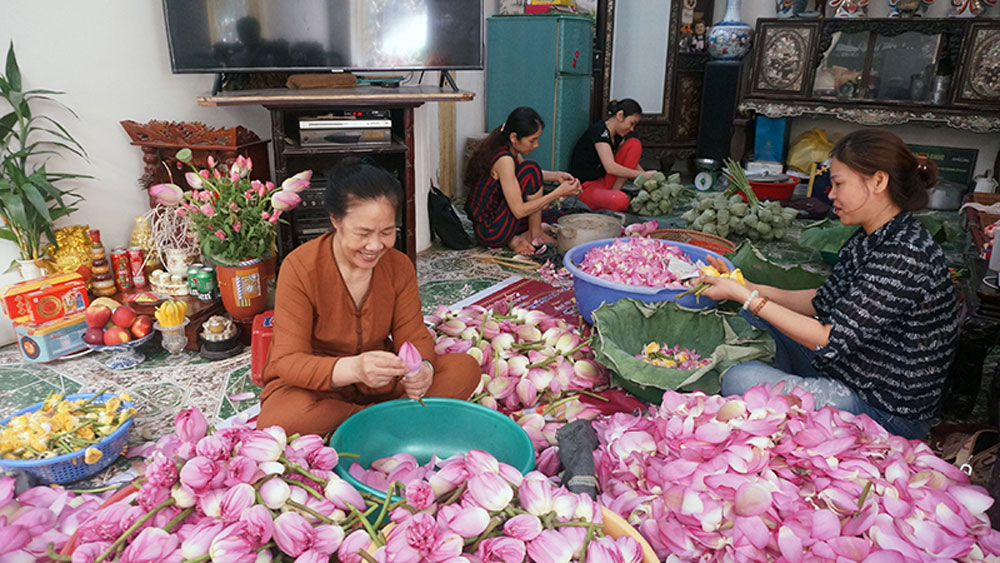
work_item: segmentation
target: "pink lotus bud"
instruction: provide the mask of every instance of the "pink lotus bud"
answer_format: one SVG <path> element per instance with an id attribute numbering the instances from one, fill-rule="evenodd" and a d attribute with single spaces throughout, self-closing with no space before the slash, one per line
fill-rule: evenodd
<path id="1" fill-rule="evenodd" d="M 322 447 L 312 452 L 307 456 L 307 460 L 310 466 L 315 470 L 332 470 L 339 462 L 339 457 L 335 449 L 330 447 Z"/>
<path id="2" fill-rule="evenodd" d="M 171 487 L 177 482 L 179 474 L 176 461 L 159 452 L 154 452 L 147 464 L 145 474 L 147 483 L 163 487 Z"/>
<path id="3" fill-rule="evenodd" d="M 258 464 L 250 458 L 241 455 L 237 455 L 230 460 L 228 464 L 228 475 L 224 483 L 227 487 L 240 483 L 250 483 L 254 482 L 258 471 Z"/>
<path id="4" fill-rule="evenodd" d="M 254 431 L 245 438 L 240 448 L 240 453 L 245 456 L 259 463 L 278 461 L 282 454 L 285 446 L 268 433 L 261 431 Z"/>
<path id="5" fill-rule="evenodd" d="M 202 456 L 215 461 L 222 460 L 228 460 L 230 456 L 228 449 L 228 444 L 220 438 L 213 435 L 209 435 L 198 440 L 195 450 L 198 456 Z"/>
<path id="6" fill-rule="evenodd" d="M 220 532 L 212 541 L 208 553 L 213 563 L 250 563 L 256 560 L 256 547 L 246 532 L 245 523 L 236 523 L 230 525 Z"/>
<path id="7" fill-rule="evenodd" d="M 313 530 L 314 537 L 310 549 L 325 554 L 328 560 L 329 556 L 337 551 L 344 539 L 344 531 L 340 526 L 323 524 L 316 527 Z"/>
<path id="8" fill-rule="evenodd" d="M 171 490 L 171 497 L 175 502 L 175 506 L 182 508 L 186 508 L 195 506 L 197 500 L 191 490 L 178 483 L 173 486 Z"/>
<path id="9" fill-rule="evenodd" d="M 113 544 L 110 542 L 90 542 L 82 544 L 78 543 L 73 551 L 72 560 L 73 563 L 93 563 Z M 9 544 L 4 543 L 5 549 Z"/>
<path id="10" fill-rule="evenodd" d="M 513 491 L 508 483 L 500 475 L 493 473 L 486 473 L 472 477 L 469 481 L 465 497 L 479 506 L 489 511 L 498 511 L 507 507 L 513 497 Z"/>
<path id="11" fill-rule="evenodd" d="M 305 170 L 285 179 L 282 185 L 282 189 L 289 189 L 291 185 L 300 186 L 302 187 L 294 190 L 297 193 L 308 187 L 310 183 L 312 175 L 312 170 Z"/>
<path id="12" fill-rule="evenodd" d="M 199 211 L 204 215 L 209 218 L 215 216 L 216 214 L 215 208 L 209 203 L 205 203 L 199 207 Z"/>
<path id="13" fill-rule="evenodd" d="M 137 504 L 147 511 L 151 510 L 166 500 L 170 497 L 170 488 L 147 483 L 139 491 L 136 498 Z M 20 517 L 17 522 L 20 524 L 24 517 Z"/>
<path id="14" fill-rule="evenodd" d="M 467 327 L 466 323 L 457 319 L 452 319 L 440 324 L 437 328 L 437 330 L 446 335 L 452 337 L 458 337 Z"/>
<path id="15" fill-rule="evenodd" d="M 474 476 L 486 473 L 499 473 L 499 462 L 493 455 L 483 450 L 474 449 L 468 451 L 465 456 L 465 467 L 469 474 Z"/>
<path id="16" fill-rule="evenodd" d="M 286 512 L 274 519 L 274 540 L 279 548 L 286 554 L 298 558 L 313 542 L 313 531 L 312 527 L 305 518 L 296 512 Z"/>
<path id="17" fill-rule="evenodd" d="M 539 473 L 532 472 L 526 475 L 522 483 L 519 488 L 519 497 L 522 508 L 531 514 L 538 516 L 544 515 L 554 509 L 552 487 L 543 475 Z"/>
<path id="18" fill-rule="evenodd" d="M 242 516 L 243 512 L 253 505 L 255 501 L 255 491 L 253 487 L 246 483 L 240 483 L 226 490 L 221 501 L 220 515 L 222 520 L 227 523 L 230 523 L 237 520 Z"/>
<path id="19" fill-rule="evenodd" d="M 488 538 L 482 541 L 477 549 L 476 554 L 483 563 L 519 563 L 524 560 L 526 552 L 526 547 L 524 542 L 520 540 L 508 537 L 496 537 L 494 538 Z"/>
<path id="20" fill-rule="evenodd" d="M 405 495 L 406 503 L 411 507 L 419 511 L 429 507 L 433 505 L 435 500 L 433 490 L 429 484 L 421 480 L 416 480 L 406 485 L 405 490 Z"/>
<path id="21" fill-rule="evenodd" d="M 224 527 L 222 523 L 209 519 L 204 519 L 194 526 L 194 527 L 183 540 L 181 546 L 181 553 L 184 559 L 193 559 L 208 553 L 213 539 L 221 532 Z"/>
<path id="22" fill-rule="evenodd" d="M 254 544 L 259 545 L 263 545 L 269 541 L 273 535 L 273 517 L 267 508 L 263 505 L 254 505 L 244 512 L 241 517 L 240 521 L 246 524 L 245 529 L 247 534 Z"/>
<path id="23" fill-rule="evenodd" d="M 413 344 L 407 341 L 400 346 L 398 354 L 399 358 L 402 359 L 408 371 L 407 377 L 415 376 L 420 369 L 422 364 L 422 358 L 419 352 Z"/>
<path id="24" fill-rule="evenodd" d="M 593 539 L 589 544 L 587 550 L 586 563 L 622 563 L 624 560 L 614 540 L 609 537 L 602 537 Z"/>
<path id="25" fill-rule="evenodd" d="M 338 508 L 345 510 L 350 510 L 349 506 L 353 506 L 359 510 L 365 511 L 365 503 L 360 493 L 346 481 L 333 474 L 324 488 L 324 496 Z"/>
<path id="26" fill-rule="evenodd" d="M 216 162 L 215 158 L 211 155 L 210 154 L 207 158 L 207 164 L 209 168 L 214 168 L 216 164 Z"/>
<path id="27" fill-rule="evenodd" d="M 150 527 L 141 531 L 123 551 L 120 560 L 124 563 L 146 563 L 181 562 L 181 556 L 177 549 L 179 542 L 178 537 L 167 532 L 162 529 Z"/>
<path id="28" fill-rule="evenodd" d="M 217 519 L 221 518 L 222 502 L 226 490 L 220 489 L 213 489 L 198 495 L 197 506 L 200 511 L 208 517 Z"/>
<path id="29" fill-rule="evenodd" d="M 357 553 L 366 549 L 372 543 L 369 535 L 364 529 L 360 529 L 353 532 L 346 537 L 339 547 L 337 553 L 337 559 L 342 563 L 362 563 L 364 559 Z"/>
<path id="30" fill-rule="evenodd" d="M 274 209 L 280 211 L 285 211 L 293 209 L 301 202 L 300 196 L 294 192 L 291 191 L 281 190 L 272 195 L 271 202 Z"/>
<path id="31" fill-rule="evenodd" d="M 280 478 L 270 478 L 260 486 L 259 493 L 263 500 L 265 506 L 273 510 L 277 510 L 283 507 L 288 499 L 291 492 L 288 484 Z"/>
<path id="32" fill-rule="evenodd" d="M 247 166 L 247 160 L 244 156 L 240 155 L 238 155 L 235 161 L 235 165 L 240 167 L 243 168 Z"/>
<path id="33" fill-rule="evenodd" d="M 544 449 L 538 456 L 536 462 L 536 469 L 546 475 L 554 476 L 559 472 L 560 466 L 560 460 L 558 454 L 559 448 L 554 446 Z"/>
<path id="34" fill-rule="evenodd" d="M 542 532 L 542 524 L 540 519 L 534 514 L 520 514 L 507 520 L 504 524 L 504 533 L 509 537 L 524 541 L 529 541 L 534 539 Z"/>
<path id="35" fill-rule="evenodd" d="M 229 178 L 231 182 L 235 183 L 239 181 L 243 174 L 243 168 L 234 164 L 231 168 L 229 172 Z"/>
<path id="36" fill-rule="evenodd" d="M 475 506 L 461 507 L 454 504 L 441 507 L 437 516 L 437 521 L 442 527 L 451 531 L 466 539 L 476 537 L 484 531 L 489 524 L 490 516 L 488 512 L 481 507 Z"/>
<path id="37" fill-rule="evenodd" d="M 151 185 L 149 189 L 149 194 L 154 198 L 157 203 L 168 206 L 178 205 L 184 198 L 184 192 L 179 186 L 169 183 Z"/>
<path id="38" fill-rule="evenodd" d="M 554 530 L 544 530 L 533 540 L 527 543 L 527 554 L 534 561 L 538 563 L 564 563 L 569 561 L 573 555 L 573 548 L 562 534 Z"/>
<path id="39" fill-rule="evenodd" d="M 188 172 L 185 174 L 185 178 L 188 184 L 192 189 L 199 190 L 203 189 L 203 184 L 204 184 L 202 176 L 195 172 Z"/>
<path id="40" fill-rule="evenodd" d="M 180 482 L 193 492 L 198 493 L 206 489 L 210 484 L 218 472 L 218 468 L 215 462 L 205 457 L 197 456 L 187 461 L 182 468 L 179 474 Z"/>

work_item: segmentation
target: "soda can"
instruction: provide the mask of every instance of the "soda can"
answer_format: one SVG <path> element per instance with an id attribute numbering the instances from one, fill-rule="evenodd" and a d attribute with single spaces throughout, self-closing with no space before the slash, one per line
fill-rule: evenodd
<path id="1" fill-rule="evenodd" d="M 146 286 L 147 281 L 144 272 L 144 253 L 142 247 L 128 247 L 128 254 L 132 283 L 135 288 L 142 288 Z"/>
<path id="2" fill-rule="evenodd" d="M 120 291 L 126 291 L 132 288 L 132 284 L 131 269 L 128 254 L 126 248 L 116 248 L 111 251 L 111 256 L 112 272 L 117 286 Z"/>
<path id="3" fill-rule="evenodd" d="M 205 301 L 210 301 L 215 299 L 217 295 L 217 287 L 216 274 L 214 268 L 210 267 L 202 267 L 197 274 L 197 282 L 196 289 L 198 299 Z"/>
<path id="4" fill-rule="evenodd" d="M 196 297 L 198 296 L 197 285 L 197 278 L 199 271 L 205 266 L 200 263 L 194 263 L 189 266 L 187 270 L 187 279 L 190 295 Z"/>

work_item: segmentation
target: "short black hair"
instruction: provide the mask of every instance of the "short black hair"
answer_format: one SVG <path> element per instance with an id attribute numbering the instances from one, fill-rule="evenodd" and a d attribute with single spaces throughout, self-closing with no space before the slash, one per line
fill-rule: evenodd
<path id="1" fill-rule="evenodd" d="M 328 172 L 324 202 L 326 211 L 337 220 L 342 219 L 346 214 L 350 205 L 357 201 L 376 200 L 385 197 L 397 211 L 403 198 L 401 184 L 392 174 L 380 167 L 366 163 L 357 158 L 348 158 L 341 161 Z"/>

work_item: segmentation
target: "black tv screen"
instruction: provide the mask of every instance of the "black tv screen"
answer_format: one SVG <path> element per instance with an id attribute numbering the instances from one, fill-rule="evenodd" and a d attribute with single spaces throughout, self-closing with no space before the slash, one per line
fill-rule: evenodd
<path id="1" fill-rule="evenodd" d="M 163 0 L 164 9 L 173 73 L 196 73 L 272 71 L 363 70 L 482 69 L 483 1 L 475 0 Z"/>

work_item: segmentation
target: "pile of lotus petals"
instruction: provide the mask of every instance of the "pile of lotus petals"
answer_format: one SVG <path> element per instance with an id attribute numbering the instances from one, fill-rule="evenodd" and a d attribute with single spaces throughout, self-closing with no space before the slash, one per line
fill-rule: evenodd
<path id="1" fill-rule="evenodd" d="M 993 502 L 983 487 L 973 486 L 959 469 L 936 456 L 924 442 L 892 436 L 869 418 L 829 408 L 813 411 L 813 397 L 796 388 L 788 394 L 780 387 L 757 386 L 741 396 L 725 397 L 665 392 L 661 406 L 640 417 L 620 414 L 594 421 L 601 442 L 595 456 L 603 503 L 636 525 L 661 559 L 712 561 L 854 561 L 887 562 L 920 561 L 997 561 L 1000 554 L 1000 532 L 993 531 L 985 512 Z"/>
<path id="2" fill-rule="evenodd" d="M 676 289 L 685 287 L 675 272 L 693 270 L 694 266 L 689 256 L 682 250 L 661 240 L 645 237 L 618 238 L 608 245 L 594 247 L 588 250 L 580 267 L 583 272 L 612 282 L 636 286 Z M 684 262 L 684 266 L 679 269 L 677 265 L 671 266 L 672 261 Z"/>
<path id="3" fill-rule="evenodd" d="M 513 307 L 505 315 L 479 306 L 468 306 L 456 311 L 440 305 L 433 314 L 425 316 L 425 321 L 431 325 L 436 337 L 436 353 L 468 353 L 480 363 L 485 393 L 476 399 L 479 403 L 494 409 L 501 407 L 512 411 L 558 400 L 568 394 L 585 392 L 608 384 L 609 378 L 606 369 L 594 360 L 588 339 L 584 339 L 577 328 L 568 324 L 564 319 L 552 316 L 542 311 Z"/>

